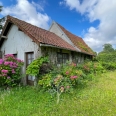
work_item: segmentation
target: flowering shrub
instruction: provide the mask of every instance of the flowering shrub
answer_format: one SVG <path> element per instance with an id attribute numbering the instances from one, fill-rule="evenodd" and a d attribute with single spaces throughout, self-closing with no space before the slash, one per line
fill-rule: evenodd
<path id="1" fill-rule="evenodd" d="M 100 62 L 96 62 L 88 61 L 90 62 L 85 62 L 82 67 L 84 67 L 82 69 L 85 74 L 89 74 L 94 73 L 92 74 L 100 73 L 104 71 L 104 69 L 101 63 Z"/>
<path id="2" fill-rule="evenodd" d="M 47 74 L 41 77 L 43 78 L 40 80 L 39 80 L 38 84 L 44 88 L 45 90 L 49 90 L 50 92 L 58 94 L 57 95 L 57 104 L 58 104 L 60 99 L 60 95 L 64 92 L 67 92 L 71 90 L 72 86 L 70 80 L 70 78 L 67 78 L 63 77 L 63 75 L 55 73 L 55 74 L 54 76 L 54 71 L 51 73 Z"/>
<path id="3" fill-rule="evenodd" d="M 38 84 L 42 86 L 44 86 L 42 87 L 46 89 L 50 88 L 48 89 L 55 87 L 53 88 L 58 88 L 56 89 L 60 90 L 60 87 L 64 88 L 64 91 L 63 92 L 67 91 L 67 87 L 69 90 L 70 86 L 75 86 L 77 83 L 79 79 L 79 77 L 80 79 L 83 73 L 82 70 L 77 69 L 77 66 L 73 63 L 70 64 L 65 65 L 61 67 L 60 66 L 60 70 L 58 67 L 49 73 L 45 75 L 42 76 L 39 80 Z"/>
<path id="4" fill-rule="evenodd" d="M 18 84 L 19 80 L 21 77 L 21 71 L 20 73 L 21 69 L 22 64 L 23 66 L 23 61 L 21 61 L 21 60 L 16 58 L 11 54 L 6 54 L 4 59 L 0 59 L 0 86 L 5 86 L 3 85 L 8 86 L 13 86 L 17 84 Z"/>
<path id="5" fill-rule="evenodd" d="M 58 87 L 60 90 L 60 87 L 64 88 L 63 92 L 67 91 L 66 86 L 71 86 L 73 87 L 78 85 L 78 83 L 79 83 L 84 79 L 93 78 L 95 74 L 104 72 L 104 69 L 100 62 L 95 62 L 90 61 L 86 62 L 80 65 L 76 66 L 77 65 L 73 63 L 64 65 L 62 67 L 58 68 L 58 67 L 49 73 L 45 75 L 44 75 L 40 78 L 38 83 L 46 89 L 51 89 L 52 87 L 57 88 L 55 87 L 60 86 Z"/>
<path id="6" fill-rule="evenodd" d="M 77 67 L 76 64 L 72 63 L 67 65 L 66 65 L 62 68 L 62 72 L 63 76 L 69 79 L 70 79 L 70 81 L 72 85 L 72 86 L 76 86 L 77 85 L 79 80 L 81 79 L 83 74 L 82 70 L 78 69 L 78 65 Z"/>
<path id="7" fill-rule="evenodd" d="M 57 103 L 59 102 L 60 96 L 63 93 L 72 91 L 72 89 L 78 85 L 78 84 L 87 82 L 86 80 L 90 80 L 91 79 L 93 78 L 95 74 L 103 72 L 104 69 L 101 64 L 102 63 L 89 61 L 87 62 L 86 62 L 80 65 L 77 65 L 73 63 L 68 64 L 64 65 L 63 66 L 59 68 L 57 67 L 49 73 L 39 78 L 39 80 L 38 84 L 44 88 L 46 90 L 52 90 L 53 93 L 53 90 L 56 94 L 57 92 Z M 84 79 L 86 79 L 85 82 Z"/>
<path id="8" fill-rule="evenodd" d="M 72 89 L 77 83 L 82 74 L 82 71 L 77 69 L 77 68 L 76 64 L 72 63 L 71 64 L 63 65 L 63 66 L 59 68 L 57 67 L 49 73 L 39 78 L 39 80 L 38 84 L 44 88 L 46 90 L 50 90 L 55 93 L 57 93 L 57 103 L 59 103 L 60 95 L 65 92 L 69 92 L 73 90 Z"/>

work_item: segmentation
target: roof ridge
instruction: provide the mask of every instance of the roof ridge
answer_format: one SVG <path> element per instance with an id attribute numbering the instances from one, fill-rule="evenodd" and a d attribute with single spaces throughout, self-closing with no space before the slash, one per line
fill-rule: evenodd
<path id="1" fill-rule="evenodd" d="M 39 28 L 43 30 L 48 31 L 48 30 L 42 28 L 30 23 L 20 19 L 19 18 L 8 15 L 7 14 L 7 19 L 11 18 L 9 19 L 13 18 L 20 21 L 28 24 L 33 26 L 37 28 Z"/>

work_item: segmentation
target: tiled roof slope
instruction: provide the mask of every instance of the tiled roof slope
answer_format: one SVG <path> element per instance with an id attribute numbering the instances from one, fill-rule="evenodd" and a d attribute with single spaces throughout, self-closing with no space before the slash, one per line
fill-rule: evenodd
<path id="1" fill-rule="evenodd" d="M 11 22 L 16 25 L 17 25 L 20 30 L 21 30 L 37 43 L 47 44 L 58 47 L 74 51 L 76 51 L 76 49 L 65 41 L 55 34 L 44 29 L 42 29 L 36 26 L 30 24 L 26 22 L 10 16 L 7 16 L 7 21 L 5 22 L 9 23 L 7 22 Z"/>
<path id="2" fill-rule="evenodd" d="M 94 53 L 90 47 L 85 43 L 83 39 L 73 34 L 68 31 L 63 27 L 59 24 L 57 22 L 58 25 L 64 33 L 65 33 L 75 46 L 81 50 L 81 52 L 88 54 L 94 55 Z"/>

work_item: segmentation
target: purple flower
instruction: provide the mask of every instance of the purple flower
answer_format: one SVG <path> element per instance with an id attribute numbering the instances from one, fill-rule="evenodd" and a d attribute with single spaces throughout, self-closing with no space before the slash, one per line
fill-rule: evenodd
<path id="1" fill-rule="evenodd" d="M 17 66 L 12 66 L 13 68 L 17 68 Z"/>
<path id="2" fill-rule="evenodd" d="M 2 69 L 4 70 L 1 70 L 2 73 L 8 73 L 8 70 Z"/>
<path id="3" fill-rule="evenodd" d="M 9 62 L 5 61 L 7 62 L 4 62 L 4 65 L 9 65 Z"/>
<path id="4" fill-rule="evenodd" d="M 12 73 L 15 73 L 15 71 L 16 70 L 12 69 Z"/>
<path id="5" fill-rule="evenodd" d="M 5 55 L 5 57 L 14 57 L 14 55 L 12 54 L 9 54 Z"/>
<path id="6" fill-rule="evenodd" d="M 8 76 L 7 79 L 10 79 L 10 76 Z"/>
<path id="7" fill-rule="evenodd" d="M 10 63 L 10 67 L 12 68 L 13 67 Z"/>
<path id="8" fill-rule="evenodd" d="M 3 64 L 4 60 L 2 59 L 0 59 L 0 64 Z"/>
<path id="9" fill-rule="evenodd" d="M 17 65 L 14 61 L 13 65 Z"/>
<path id="10" fill-rule="evenodd" d="M 11 60 L 10 64 L 13 65 L 13 62 Z"/>

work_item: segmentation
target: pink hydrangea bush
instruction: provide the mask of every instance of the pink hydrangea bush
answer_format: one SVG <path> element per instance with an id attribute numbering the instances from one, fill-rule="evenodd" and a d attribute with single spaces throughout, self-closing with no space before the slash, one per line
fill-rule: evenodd
<path id="1" fill-rule="evenodd" d="M 82 70 L 79 69 L 75 63 L 70 63 L 72 64 L 69 64 L 63 67 L 62 70 L 62 74 L 64 77 L 69 79 L 72 85 L 72 86 L 76 86 L 78 83 L 78 82 L 81 78 L 83 74 Z"/>
<path id="2" fill-rule="evenodd" d="M 60 68 L 56 67 L 56 69 L 55 69 L 48 74 L 42 76 L 39 80 L 38 84 L 43 87 L 43 88 L 47 90 L 52 88 L 62 93 L 62 92 L 66 92 L 71 90 L 71 88 L 77 85 L 79 80 L 82 76 L 83 74 L 82 70 L 78 69 L 75 63 L 70 63 L 72 64 L 68 64 L 61 67 Z"/>
<path id="3" fill-rule="evenodd" d="M 48 74 L 44 75 L 39 79 L 38 84 L 42 87 L 44 88 L 42 89 L 49 90 L 51 92 L 56 93 L 57 97 L 57 104 L 58 104 L 60 99 L 60 95 L 63 93 L 70 92 L 72 92 L 73 88 L 79 83 L 77 83 L 79 79 L 80 79 L 83 72 L 77 68 L 76 64 L 72 63 L 70 64 L 68 64 L 63 66 L 59 68 L 60 67 L 53 68 L 55 69 Z"/>
<path id="4" fill-rule="evenodd" d="M 12 54 L 9 54 L 5 55 L 4 59 L 0 59 L 0 86 L 13 86 L 17 84 L 18 84 L 19 81 L 21 77 L 21 67 L 22 67 L 24 63 L 22 60 L 15 58 Z"/>

